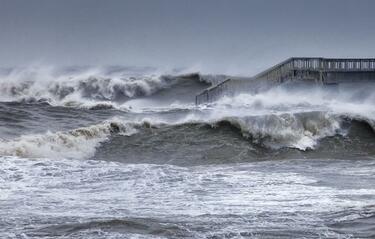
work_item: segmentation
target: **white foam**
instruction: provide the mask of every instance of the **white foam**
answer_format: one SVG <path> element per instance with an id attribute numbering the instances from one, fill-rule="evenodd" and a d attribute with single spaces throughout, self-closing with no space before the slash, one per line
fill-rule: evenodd
<path id="1" fill-rule="evenodd" d="M 374 120 L 375 118 L 375 110 L 372 103 L 375 101 L 374 85 L 354 85 L 353 88 L 340 88 L 336 90 L 329 90 L 322 88 L 314 88 L 289 90 L 284 88 L 278 87 L 265 92 L 254 94 L 241 93 L 231 97 L 226 96 L 214 103 L 214 107 L 219 109 L 238 108 L 247 113 L 253 113 L 257 111 L 273 113 L 274 112 L 303 112 L 315 110 L 316 111 L 326 111 L 337 114 L 359 116 Z"/>
<path id="2" fill-rule="evenodd" d="M 7 192 L 8 197 L 1 205 L 8 206 L 17 205 L 4 219 L 9 225 L 22 224 L 24 220 L 30 223 L 42 224 L 46 221 L 51 224 L 55 219 L 72 220 L 92 220 L 100 215 L 100 219 L 129 217 L 140 218 L 166 218 L 185 225 L 189 222 L 209 228 L 222 221 L 220 225 L 233 226 L 232 230 L 226 226 L 219 232 L 244 230 L 249 231 L 264 228 L 276 228 L 319 231 L 326 223 L 323 217 L 350 209 L 360 213 L 365 207 L 373 205 L 375 191 L 368 183 L 360 186 L 351 185 L 341 188 L 339 181 L 355 176 L 356 170 L 362 171 L 363 167 L 367 167 L 366 162 L 356 162 L 355 167 L 348 161 L 332 161 L 320 160 L 316 163 L 321 167 L 314 167 L 314 160 L 304 161 L 264 162 L 229 165 L 213 165 L 187 168 L 168 165 L 132 164 L 85 160 L 71 160 L 2 158 L 0 165 L 1 175 L 6 181 L 0 185 L 0 189 Z M 370 171 L 360 177 L 365 181 L 370 182 L 375 176 Z M 46 220 L 30 220 L 31 217 L 39 217 Z M 335 178 L 331 185 L 324 183 Z M 24 227 L 15 227 L 20 231 Z"/>

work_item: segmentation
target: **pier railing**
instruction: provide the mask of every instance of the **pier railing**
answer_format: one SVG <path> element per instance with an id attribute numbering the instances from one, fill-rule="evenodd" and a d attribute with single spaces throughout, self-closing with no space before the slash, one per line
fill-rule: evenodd
<path id="1" fill-rule="evenodd" d="M 299 71 L 303 70 L 307 71 L 328 72 L 342 72 L 365 71 L 375 71 L 375 59 L 340 59 L 318 58 L 291 58 L 281 63 L 254 76 L 255 79 L 261 79 L 278 81 L 285 77 L 290 77 L 292 71 Z"/>
<path id="2" fill-rule="evenodd" d="M 212 102 L 223 95 L 227 95 L 232 93 L 239 88 L 246 89 L 246 84 L 251 87 L 258 86 L 262 83 L 270 85 L 292 80 L 309 80 L 313 79 L 317 82 L 324 83 L 323 80 L 329 73 L 359 73 L 363 75 L 366 74 L 375 81 L 374 75 L 375 71 L 375 59 L 373 58 L 362 59 L 316 58 L 291 58 L 284 61 L 279 64 L 264 71 L 245 81 L 241 80 L 241 81 L 229 79 L 204 91 L 196 97 L 196 104 Z"/>
<path id="3" fill-rule="evenodd" d="M 215 101 L 224 95 L 229 95 L 235 92 L 237 92 L 247 84 L 247 80 L 244 79 L 246 78 L 235 78 L 233 79 L 228 79 L 220 83 L 205 90 L 196 96 L 195 101 L 196 104 L 209 103 Z"/>

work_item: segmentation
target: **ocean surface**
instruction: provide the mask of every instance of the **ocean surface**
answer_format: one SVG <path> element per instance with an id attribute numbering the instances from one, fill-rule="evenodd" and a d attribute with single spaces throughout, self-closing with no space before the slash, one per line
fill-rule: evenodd
<path id="1" fill-rule="evenodd" d="M 76 67 L 64 69 L 29 67 L 4 69 L 0 70 L 0 238 L 375 238 L 375 87 L 370 85 L 351 85 L 322 89 L 309 86 L 296 89 L 280 87 L 256 94 L 244 93 L 224 97 L 214 103 L 196 106 L 194 102 L 195 95 L 208 87 L 225 79 L 223 75 L 207 75 L 176 70 L 164 72 L 149 68 L 111 67 L 102 68 Z"/>

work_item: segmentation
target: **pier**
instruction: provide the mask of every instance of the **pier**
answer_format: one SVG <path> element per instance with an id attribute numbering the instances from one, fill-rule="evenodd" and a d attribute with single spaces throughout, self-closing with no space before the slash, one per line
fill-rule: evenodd
<path id="1" fill-rule="evenodd" d="M 284 61 L 252 77 L 246 78 L 229 78 L 222 82 L 205 90 L 196 97 L 196 104 L 208 103 L 213 102 L 225 95 L 231 95 L 240 92 L 256 92 L 268 89 L 273 86 L 279 85 L 285 83 L 310 83 L 322 85 L 334 85 L 343 83 L 366 82 L 375 82 L 375 58 L 363 59 L 345 59 L 323 58 L 295 58 L 295 57 Z"/>

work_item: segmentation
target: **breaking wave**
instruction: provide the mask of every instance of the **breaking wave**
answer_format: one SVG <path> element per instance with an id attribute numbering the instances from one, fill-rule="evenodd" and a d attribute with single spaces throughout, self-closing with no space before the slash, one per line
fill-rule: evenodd
<path id="1" fill-rule="evenodd" d="M 122 71 L 109 72 L 102 69 L 88 69 L 77 71 L 60 72 L 51 68 L 30 68 L 22 69 L 14 68 L 0 75 L 0 101 L 12 102 L 13 101 L 30 103 L 39 102 L 45 102 L 52 105 L 76 107 L 101 108 L 102 106 L 113 107 L 117 104 L 128 100 L 152 95 L 159 91 L 168 89 L 183 82 L 188 80 L 202 82 L 206 84 L 215 84 L 225 79 L 224 76 L 205 75 L 201 75 L 197 73 L 187 74 L 180 74 L 173 72 L 174 74 L 165 73 L 161 74 L 155 71 L 142 72 Z"/>
<path id="2" fill-rule="evenodd" d="M 10 140 L 0 140 L 0 154 L 3 156 L 13 156 L 37 158 L 88 158 L 94 155 L 97 146 L 101 143 L 109 139 L 112 134 L 130 135 L 136 133 L 136 129 L 133 124 L 122 123 L 115 120 L 104 122 L 105 123 L 80 128 L 65 132 L 47 132 L 43 134 L 24 135 L 18 138 Z"/>
<path id="3" fill-rule="evenodd" d="M 313 112 L 309 113 L 293 114 L 270 115 L 254 117 L 229 117 L 218 121 L 213 124 L 214 127 L 223 123 L 228 123 L 239 129 L 244 137 L 250 139 L 253 143 L 276 149 L 285 147 L 296 148 L 301 150 L 312 149 L 316 146 L 319 140 L 323 138 L 340 134 L 344 136 L 345 132 L 342 127 L 342 119 L 336 116 L 327 114 L 323 112 Z"/>
<path id="4" fill-rule="evenodd" d="M 136 133 L 143 133 L 147 140 L 141 144 L 151 144 L 146 147 L 160 147 L 154 144 L 158 140 L 151 138 L 160 136 L 144 129 L 159 129 L 167 133 L 168 137 L 176 137 L 187 140 L 194 140 L 198 137 L 204 137 L 208 140 L 214 136 L 210 134 L 204 135 L 195 126 L 207 126 L 219 132 L 223 129 L 224 125 L 229 125 L 240 132 L 245 140 L 252 144 L 271 149 L 292 148 L 304 151 L 315 148 L 322 139 L 338 135 L 345 137 L 353 121 L 358 121 L 343 115 L 336 115 L 325 112 L 306 112 L 293 114 L 274 114 L 257 116 L 237 117 L 224 117 L 213 119 L 206 117 L 194 118 L 188 117 L 182 120 L 175 121 L 146 118 L 131 121 L 118 118 L 101 123 L 68 131 L 54 132 L 48 132 L 41 134 L 24 135 L 14 139 L 6 140 L 0 140 L 0 156 L 15 156 L 33 158 L 73 158 L 78 159 L 94 157 L 97 149 L 103 142 L 111 143 L 112 136 L 116 135 L 132 137 Z M 187 131 L 180 132 L 178 127 L 184 126 L 189 133 L 182 135 Z M 365 119 L 360 120 L 373 127 L 372 122 Z M 125 145 L 116 145 L 121 149 Z M 175 136 L 176 132 L 181 135 Z"/>
<path id="5" fill-rule="evenodd" d="M 226 122 L 239 129 L 245 137 L 256 143 L 273 148 L 290 147 L 302 150 L 313 149 L 321 139 L 331 136 L 346 134 L 345 124 L 348 122 L 358 121 L 363 122 L 375 131 L 375 111 L 373 107 L 373 103 L 375 99 L 374 89 L 374 85 L 357 85 L 345 85 L 334 89 L 317 87 L 308 89 L 304 88 L 288 89 L 284 87 L 277 87 L 265 92 L 255 94 L 245 93 L 241 93 L 231 97 L 225 96 L 212 104 L 201 106 L 208 108 L 211 113 L 212 119 L 215 124 L 222 122 Z"/>

